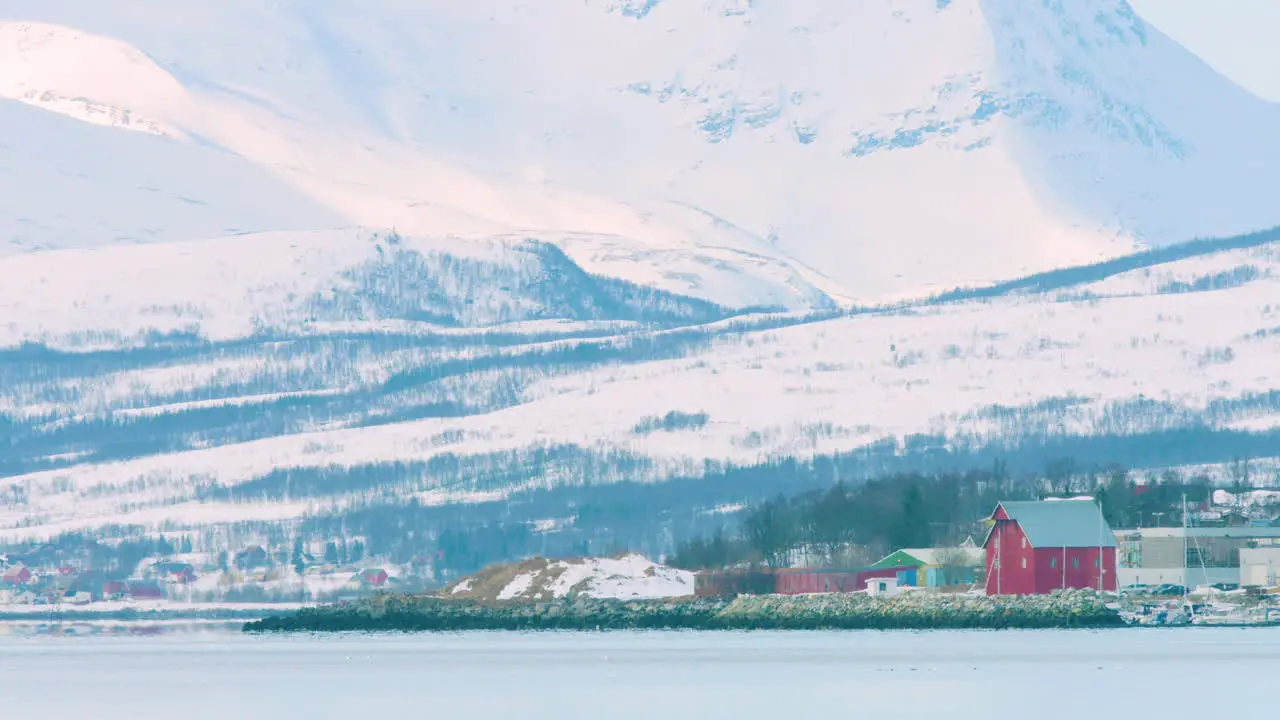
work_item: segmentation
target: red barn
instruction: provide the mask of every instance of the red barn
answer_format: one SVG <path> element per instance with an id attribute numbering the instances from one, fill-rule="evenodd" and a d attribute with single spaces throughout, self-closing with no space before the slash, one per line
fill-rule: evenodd
<path id="1" fill-rule="evenodd" d="M 993 523 L 984 542 L 987 558 L 986 590 L 988 595 L 1045 594 L 1057 589 L 1100 589 L 1113 592 L 1117 586 L 1116 563 L 1116 539 L 1097 505 L 1087 500 L 1062 500 L 1037 502 L 1004 502 L 999 504 L 990 519 Z"/>

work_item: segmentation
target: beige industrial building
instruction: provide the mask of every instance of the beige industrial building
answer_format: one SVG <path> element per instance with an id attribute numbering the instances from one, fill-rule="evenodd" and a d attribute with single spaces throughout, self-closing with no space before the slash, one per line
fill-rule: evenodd
<path id="1" fill-rule="evenodd" d="M 1240 573 L 1242 585 L 1269 588 L 1275 588 L 1280 587 L 1280 547 L 1261 547 L 1240 549 Z"/>
<path id="2" fill-rule="evenodd" d="M 1117 531 L 1119 586 L 1173 584 L 1191 588 L 1219 583 L 1260 584 L 1246 581 L 1242 556 L 1244 550 L 1280 550 L 1280 527 L 1228 527 L 1224 528 L 1148 528 Z"/>

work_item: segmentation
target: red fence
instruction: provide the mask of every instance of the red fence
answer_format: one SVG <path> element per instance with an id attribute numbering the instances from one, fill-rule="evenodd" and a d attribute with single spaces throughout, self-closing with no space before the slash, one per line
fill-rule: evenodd
<path id="1" fill-rule="evenodd" d="M 695 577 L 695 595 L 702 597 L 730 597 L 743 594 L 779 594 L 846 593 L 865 590 L 867 580 L 878 578 L 900 578 L 904 572 L 915 568 L 889 568 L 835 569 L 794 569 L 727 571 L 710 571 L 697 573 Z"/>

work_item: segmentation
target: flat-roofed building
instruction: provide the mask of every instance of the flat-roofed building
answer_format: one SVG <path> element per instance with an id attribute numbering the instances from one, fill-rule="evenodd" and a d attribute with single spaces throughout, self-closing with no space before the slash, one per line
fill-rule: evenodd
<path id="1" fill-rule="evenodd" d="M 1116 531 L 1118 551 L 1118 577 L 1120 586 L 1172 584 L 1190 588 L 1221 583 L 1242 584 L 1240 550 L 1260 548 L 1280 548 L 1280 527 L 1250 527 L 1180 528 L 1147 528 Z"/>

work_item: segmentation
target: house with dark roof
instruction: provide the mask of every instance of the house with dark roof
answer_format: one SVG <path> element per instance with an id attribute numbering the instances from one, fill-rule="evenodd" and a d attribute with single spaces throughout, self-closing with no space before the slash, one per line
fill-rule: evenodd
<path id="1" fill-rule="evenodd" d="M 238 569 L 245 570 L 250 570 L 270 567 L 270 558 L 268 552 L 261 545 L 246 548 L 236 553 L 234 559 L 234 564 Z"/>
<path id="2" fill-rule="evenodd" d="M 986 590 L 988 595 L 1046 594 L 1058 589 L 1091 589 L 1114 591 L 1117 585 L 1116 558 L 1116 537 L 1103 516 L 1100 507 L 1089 499 L 1072 499 L 1035 502 L 1001 502 L 988 519 L 988 530 L 983 544 L 986 554 Z"/>
<path id="3" fill-rule="evenodd" d="M 352 584 L 372 588 L 380 588 L 386 585 L 389 579 L 388 573 L 383 568 L 368 568 L 363 570 L 352 578 Z"/>
<path id="4" fill-rule="evenodd" d="M 197 577 L 194 566 L 189 563 L 179 562 L 165 562 L 154 565 L 153 570 L 156 577 L 164 582 L 182 584 L 188 584 L 195 581 Z"/>

